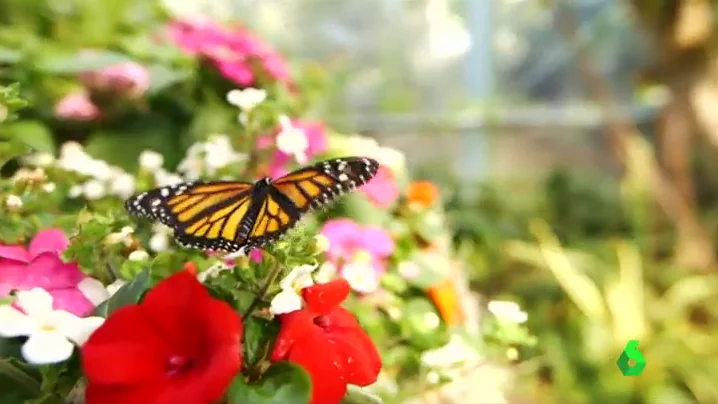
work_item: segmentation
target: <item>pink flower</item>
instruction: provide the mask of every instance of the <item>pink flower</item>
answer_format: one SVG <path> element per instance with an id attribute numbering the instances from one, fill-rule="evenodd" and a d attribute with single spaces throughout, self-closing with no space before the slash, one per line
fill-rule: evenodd
<path id="1" fill-rule="evenodd" d="M 82 273 L 76 263 L 64 263 L 59 256 L 69 246 L 69 241 L 60 229 L 46 229 L 37 233 L 30 243 L 28 248 L 18 245 L 8 245 L 0 244 L 0 297 L 7 297 L 12 290 L 27 290 L 37 287 L 44 289 L 53 296 L 53 308 L 59 310 L 65 310 L 79 316 L 88 316 L 103 297 L 104 289 L 100 283 Z M 103 290 L 98 292 L 98 287 Z"/>
<path id="2" fill-rule="evenodd" d="M 143 66 L 134 62 L 125 62 L 96 71 L 81 73 L 80 78 L 88 88 L 95 91 L 115 93 L 126 95 L 131 98 L 137 98 L 143 95 L 148 89 L 150 85 L 150 76 L 148 70 Z"/>
<path id="3" fill-rule="evenodd" d="M 334 219 L 326 222 L 321 230 L 321 234 L 328 238 L 330 244 L 327 254 L 329 261 L 336 267 L 338 271 L 349 283 L 354 290 L 364 293 L 370 293 L 378 289 L 380 277 L 386 271 L 386 261 L 393 253 L 395 249 L 395 243 L 389 234 L 382 228 L 374 225 L 362 226 L 348 219 Z"/>
<path id="4" fill-rule="evenodd" d="M 100 109 L 91 101 L 88 94 L 83 91 L 69 94 L 64 97 L 55 105 L 54 114 L 59 118 L 67 120 L 84 121 L 92 121 L 96 120 L 100 117 L 101 113 Z"/>
<path id="5" fill-rule="evenodd" d="M 392 205 L 399 197 L 400 191 L 390 170 L 386 166 L 381 166 L 378 171 L 375 177 L 366 184 L 360 189 L 369 199 L 375 206 L 382 208 L 386 208 Z"/>
<path id="6" fill-rule="evenodd" d="M 315 156 L 322 153 L 328 149 L 328 140 L 325 127 L 322 122 L 313 121 L 289 120 L 288 124 L 297 129 L 303 132 L 306 137 L 307 147 L 304 151 L 305 156 L 309 161 Z M 276 148 L 274 152 L 265 174 L 275 178 L 280 177 L 288 172 L 287 165 L 295 158 L 291 155 Z M 259 137 L 256 144 L 259 149 L 264 149 L 276 146 L 278 136 L 284 128 L 280 127 L 276 128 L 273 134 Z"/>
<path id="7" fill-rule="evenodd" d="M 248 31 L 240 27 L 231 29 L 225 28 L 211 21 L 173 21 L 167 28 L 169 39 L 188 54 L 200 56 L 211 62 L 222 76 L 242 87 L 248 87 L 254 85 L 259 77 L 264 77 L 292 85 L 289 68 L 280 54 L 273 50 L 265 43 Z"/>

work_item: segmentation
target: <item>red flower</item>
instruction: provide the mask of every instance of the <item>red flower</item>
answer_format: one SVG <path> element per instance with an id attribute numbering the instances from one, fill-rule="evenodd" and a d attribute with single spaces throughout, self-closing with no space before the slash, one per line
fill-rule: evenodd
<path id="1" fill-rule="evenodd" d="M 349 284 L 343 278 L 324 284 L 319 284 L 305 288 L 302 292 L 307 308 L 279 316 L 282 325 L 271 356 L 272 361 L 288 360 L 302 366 L 310 375 L 312 382 L 312 404 L 328 404 L 339 403 L 346 393 L 347 384 L 365 386 L 375 382 L 382 365 L 378 351 L 369 337 L 351 313 L 339 306 L 349 293 Z"/>
<path id="2" fill-rule="evenodd" d="M 162 281 L 148 292 L 141 303 L 123 307 L 112 313 L 103 325 L 93 333 L 82 349 L 82 366 L 88 381 L 86 404 L 140 403 L 149 404 L 181 404 L 190 401 L 194 404 L 209 404 L 221 398 L 233 378 L 241 368 L 241 352 L 240 341 L 243 329 L 241 319 L 228 304 L 213 298 L 189 271 L 181 271 Z"/>

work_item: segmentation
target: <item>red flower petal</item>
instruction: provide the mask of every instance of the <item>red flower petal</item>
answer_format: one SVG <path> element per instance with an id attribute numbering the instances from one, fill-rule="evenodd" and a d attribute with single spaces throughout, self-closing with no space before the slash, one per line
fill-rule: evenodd
<path id="1" fill-rule="evenodd" d="M 300 365 L 309 373 L 312 383 L 312 393 L 311 404 L 332 404 L 339 403 L 346 394 L 347 384 L 343 377 L 343 373 L 335 351 L 335 346 L 323 334 L 320 328 L 316 327 L 312 332 L 313 335 L 306 337 L 289 352 L 289 361 Z"/>
<path id="2" fill-rule="evenodd" d="M 164 374 L 166 367 L 165 358 L 167 354 L 165 344 L 150 322 L 140 314 L 139 306 L 133 305 L 121 308 L 116 311 L 94 332 L 83 346 L 81 352 L 82 365 L 84 372 L 90 383 L 111 384 L 126 384 L 146 382 L 150 382 Z"/>
<path id="3" fill-rule="evenodd" d="M 281 328 L 276 338 L 271 356 L 271 361 L 278 361 L 287 359 L 289 352 L 297 341 L 301 340 L 311 332 L 315 326 L 313 322 L 314 315 L 306 310 L 298 310 L 280 316 Z"/>
<path id="4" fill-rule="evenodd" d="M 83 347 L 83 367 L 90 383 L 88 387 L 94 403 L 128 403 L 177 404 L 191 400 L 192 404 L 210 404 L 221 398 L 233 378 L 241 368 L 241 319 L 227 303 L 213 298 L 191 273 L 183 271 L 163 280 L 148 293 L 142 303 L 123 308 L 112 314 Z M 117 370 L 119 360 L 121 371 Z"/>
<path id="5" fill-rule="evenodd" d="M 310 286 L 302 290 L 302 294 L 309 310 L 318 314 L 326 314 L 338 307 L 346 298 L 350 291 L 350 287 L 346 279 L 340 278 L 327 283 Z"/>
<path id="6" fill-rule="evenodd" d="M 377 349 L 367 333 L 359 327 L 352 313 L 340 308 L 329 315 L 331 326 L 326 329 L 329 338 L 336 346 L 336 353 L 343 359 L 342 366 L 347 383 L 363 386 L 370 385 L 376 381 L 382 366 L 381 358 Z M 342 324 L 347 326 L 338 326 Z"/>
<path id="7" fill-rule="evenodd" d="M 202 354 L 201 350 L 204 346 L 202 336 L 203 317 L 207 314 L 199 311 L 197 303 L 209 298 L 209 293 L 196 278 L 186 271 L 182 271 L 174 274 L 159 283 L 147 293 L 140 306 L 142 310 L 142 315 L 147 317 L 157 330 L 174 354 L 189 356 L 198 356 Z"/>
<path id="8" fill-rule="evenodd" d="M 139 387 L 134 385 L 119 385 L 115 386 L 90 383 L 86 388 L 85 399 L 85 404 L 116 404 L 139 403 L 156 403 L 155 398 L 158 392 L 158 385 L 149 381 L 144 385 Z"/>

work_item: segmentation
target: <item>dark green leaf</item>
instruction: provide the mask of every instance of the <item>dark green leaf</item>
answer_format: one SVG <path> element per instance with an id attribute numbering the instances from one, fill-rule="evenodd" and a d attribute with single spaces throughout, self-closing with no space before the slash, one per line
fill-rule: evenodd
<path id="1" fill-rule="evenodd" d="M 249 317 L 244 320 L 244 332 L 245 360 L 250 368 L 254 367 L 267 353 L 272 343 L 278 332 L 278 323 L 255 317 Z"/>
<path id="2" fill-rule="evenodd" d="M 107 300 L 101 304 L 95 309 L 94 314 L 103 317 L 107 317 L 116 310 L 126 305 L 137 303 L 150 286 L 150 273 L 146 270 L 124 285 L 112 296 Z"/>
<path id="3" fill-rule="evenodd" d="M 24 342 L 22 338 L 0 338 L 0 358 L 6 358 L 10 357 L 15 358 L 21 358 L 21 348 Z"/>
<path id="4" fill-rule="evenodd" d="M 6 138 L 13 139 L 23 143 L 36 151 L 40 152 L 55 153 L 55 147 L 54 140 L 51 133 L 45 125 L 38 121 L 18 121 L 20 122 L 11 123 L 3 128 L 3 133 Z"/>
<path id="5" fill-rule="evenodd" d="M 341 402 L 341 404 L 382 404 L 383 400 L 379 397 L 357 386 L 349 385 L 348 390 L 346 395 Z"/>
<path id="6" fill-rule="evenodd" d="M 234 404 L 308 404 L 311 393 L 311 382 L 308 374 L 299 366 L 286 362 L 279 362 L 272 365 L 257 384 L 247 384 L 241 374 L 233 382 L 228 391 L 228 404 Z"/>
<path id="7" fill-rule="evenodd" d="M 2 357 L 0 360 L 0 402 L 5 403 L 21 403 L 27 400 L 39 397 L 41 393 L 39 381 L 31 376 L 21 368 L 13 364 L 11 359 Z"/>
<path id="8" fill-rule="evenodd" d="M 139 154 L 146 149 L 154 150 L 162 153 L 165 157 L 168 165 L 176 164 L 180 160 L 179 140 L 175 128 L 168 119 L 160 115 L 149 115 L 139 118 L 127 119 L 121 126 L 93 133 L 87 141 L 86 149 L 89 154 L 96 158 L 104 160 L 111 164 L 116 165 L 126 170 L 132 171 L 137 168 Z"/>

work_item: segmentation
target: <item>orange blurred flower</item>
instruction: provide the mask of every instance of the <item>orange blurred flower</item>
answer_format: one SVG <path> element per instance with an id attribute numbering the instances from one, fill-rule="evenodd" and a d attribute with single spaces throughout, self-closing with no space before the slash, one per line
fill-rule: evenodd
<path id="1" fill-rule="evenodd" d="M 442 281 L 432 286 L 427 290 L 427 294 L 436 306 L 442 318 L 449 326 L 462 325 L 465 320 L 465 316 L 461 304 L 457 289 L 451 277 L 447 277 Z"/>
<path id="2" fill-rule="evenodd" d="M 424 208 L 427 208 L 433 206 L 439 198 L 439 191 L 437 186 L 430 182 L 426 181 L 415 181 L 410 184 L 407 191 L 407 196 L 410 204 L 415 204 Z"/>

